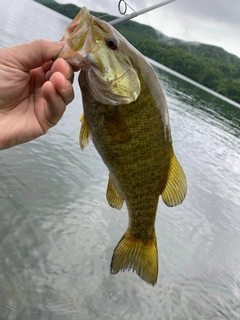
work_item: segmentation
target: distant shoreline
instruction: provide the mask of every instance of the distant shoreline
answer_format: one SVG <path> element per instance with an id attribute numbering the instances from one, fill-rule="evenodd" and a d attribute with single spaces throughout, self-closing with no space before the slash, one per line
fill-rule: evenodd
<path id="1" fill-rule="evenodd" d="M 116 29 L 135 47 L 143 54 L 151 59 L 204 86 L 233 101 L 237 102 L 237 107 L 240 102 L 240 58 L 227 52 L 222 48 L 210 45 L 187 42 L 177 39 L 168 37 L 151 27 L 132 21 L 126 21 L 116 26 Z M 72 4 L 68 4 L 62 5 L 52 0 L 34 0 L 72 19 L 76 16 L 80 8 Z M 94 15 L 98 17 L 105 15 L 102 19 L 109 21 L 117 17 L 103 13 L 95 12 L 90 12 Z"/>

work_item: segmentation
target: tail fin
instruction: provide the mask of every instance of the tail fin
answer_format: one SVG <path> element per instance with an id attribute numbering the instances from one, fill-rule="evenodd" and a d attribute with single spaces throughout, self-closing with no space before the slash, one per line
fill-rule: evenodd
<path id="1" fill-rule="evenodd" d="M 131 269 L 136 272 L 141 279 L 154 286 L 157 281 L 158 273 L 158 256 L 156 236 L 154 231 L 154 236 L 153 240 L 149 241 L 145 241 L 131 237 L 127 231 L 121 239 L 115 249 L 112 257 L 111 266 L 111 273 L 114 274 L 118 273 L 120 271 L 130 270 Z"/>

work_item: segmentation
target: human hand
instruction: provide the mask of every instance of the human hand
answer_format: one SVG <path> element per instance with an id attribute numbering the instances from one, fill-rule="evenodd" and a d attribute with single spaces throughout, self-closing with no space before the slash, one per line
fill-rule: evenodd
<path id="1" fill-rule="evenodd" d="M 74 96 L 72 84 L 73 80 L 73 71 L 70 65 L 62 59 L 58 59 L 53 62 L 51 60 L 60 50 L 63 44 L 44 40 L 38 40 L 18 46 L 0 50 L 0 150 L 8 148 L 34 139 L 44 134 L 60 120 L 65 110 L 66 106 L 73 100 Z"/>

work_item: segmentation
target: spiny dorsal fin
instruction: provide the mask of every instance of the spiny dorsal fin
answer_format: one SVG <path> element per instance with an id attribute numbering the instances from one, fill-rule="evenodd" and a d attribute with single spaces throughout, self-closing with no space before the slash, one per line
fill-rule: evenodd
<path id="1" fill-rule="evenodd" d="M 187 191 L 187 183 L 185 174 L 174 153 L 172 153 L 169 170 L 167 183 L 163 192 L 161 195 L 164 202 L 168 207 L 179 205 L 184 199 L 186 195 Z"/>
<path id="2" fill-rule="evenodd" d="M 107 199 L 108 202 L 111 207 L 115 208 L 120 210 L 122 208 L 124 200 L 122 198 L 119 194 L 113 183 L 111 178 L 109 174 L 109 178 L 106 195 Z"/>
<path id="3" fill-rule="evenodd" d="M 82 113 L 82 115 L 80 117 L 80 122 L 82 122 L 81 130 L 80 131 L 79 141 L 81 149 L 83 150 L 91 140 L 91 134 L 89 125 L 84 115 L 84 113 Z"/>
<path id="4" fill-rule="evenodd" d="M 132 237 L 128 231 L 123 235 L 123 236 L 116 247 L 113 254 L 111 264 L 110 270 L 111 274 L 116 274 L 120 271 L 130 270 L 131 269 L 136 272 L 141 279 L 154 286 L 157 281 L 158 273 L 158 256 L 156 236 L 154 231 L 154 236 L 152 240 L 144 242 L 143 240 Z"/>

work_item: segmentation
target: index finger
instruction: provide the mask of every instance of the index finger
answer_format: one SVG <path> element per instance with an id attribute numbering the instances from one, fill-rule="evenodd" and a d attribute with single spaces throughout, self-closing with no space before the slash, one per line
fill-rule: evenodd
<path id="1" fill-rule="evenodd" d="M 31 70 L 41 66 L 46 62 L 50 61 L 60 50 L 64 43 L 62 42 L 57 42 L 39 39 L 34 41 L 17 46 L 10 48 L 2 49 L 0 53 L 0 57 L 3 62 L 7 64 L 15 67 L 23 71 L 27 72 Z"/>

